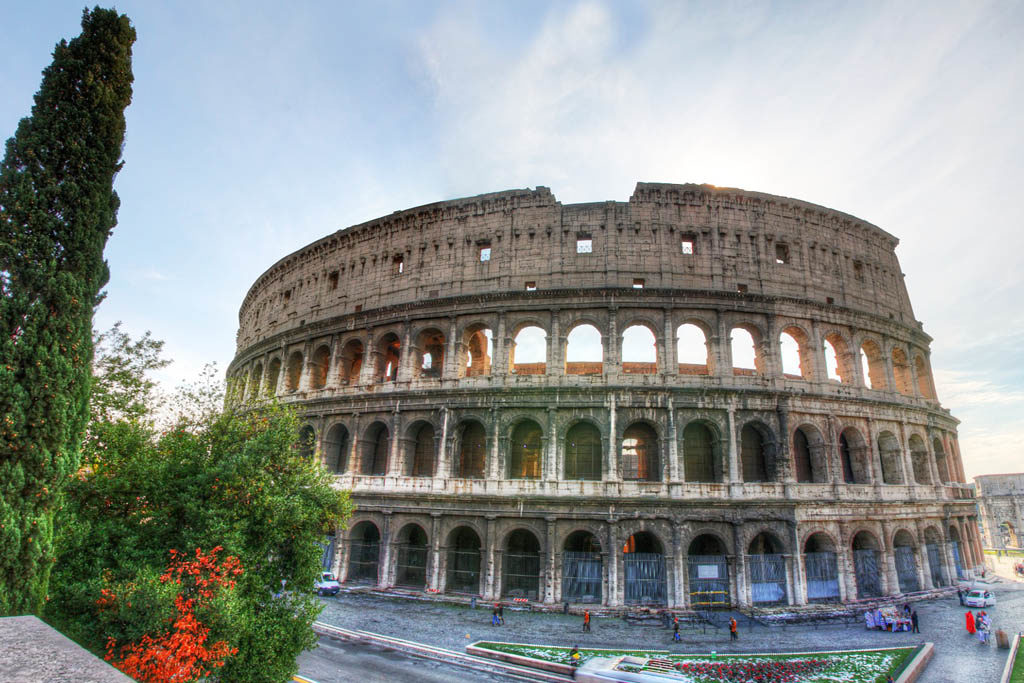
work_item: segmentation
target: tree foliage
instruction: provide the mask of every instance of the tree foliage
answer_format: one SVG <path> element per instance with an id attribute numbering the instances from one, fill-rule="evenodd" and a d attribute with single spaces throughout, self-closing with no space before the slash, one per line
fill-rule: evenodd
<path id="1" fill-rule="evenodd" d="M 53 559 L 53 519 L 65 484 L 78 467 L 79 447 L 88 415 L 93 312 L 109 274 L 102 252 L 115 223 L 119 201 L 111 186 L 120 164 L 125 128 L 124 111 L 132 97 L 131 49 L 136 35 L 126 16 L 98 8 L 83 13 L 81 35 L 56 45 L 51 65 L 45 69 L 30 117 L 22 119 L 13 138 L 8 140 L 0 172 L 0 416 L 0 615 L 39 612 L 45 595 Z"/>
<path id="2" fill-rule="evenodd" d="M 332 479 L 317 461 L 296 448 L 300 423 L 292 410 L 278 405 L 224 407 L 223 390 L 210 373 L 199 383 L 184 389 L 172 404 L 176 416 L 160 431 L 152 414 L 128 414 L 95 424 L 97 439 L 90 464 L 69 485 L 58 545 L 61 550 L 54 574 L 46 617 L 51 624 L 95 652 L 103 653 L 111 636 L 118 644 L 158 640 L 178 618 L 173 599 L 156 580 L 166 566 L 168 552 L 193 553 L 198 548 L 221 547 L 244 567 L 229 600 L 214 603 L 202 618 L 209 642 L 223 641 L 236 650 L 211 677 L 230 681 L 282 681 L 295 672 L 297 654 L 316 643 L 310 625 L 322 606 L 310 593 L 320 569 L 321 543 L 352 511 L 347 495 L 331 487 Z M 154 366 L 137 358 L 144 344 L 101 346 L 96 368 Z M 96 601 L 105 590 L 135 595 L 130 617 L 114 620 L 100 616 Z M 113 396 L 99 392 L 102 399 L 122 406 L 140 386 L 133 380 L 114 385 Z M 104 353 L 133 353 L 135 358 L 108 363 Z"/>

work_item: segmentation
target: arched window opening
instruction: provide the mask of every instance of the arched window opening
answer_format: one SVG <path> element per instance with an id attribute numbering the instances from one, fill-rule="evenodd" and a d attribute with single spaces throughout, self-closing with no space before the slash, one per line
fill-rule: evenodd
<path id="1" fill-rule="evenodd" d="M 650 532 L 642 531 L 633 534 L 627 539 L 622 549 L 623 555 L 624 583 L 625 603 L 631 605 L 664 605 L 667 601 L 667 590 L 664 553 L 662 543 Z"/>
<path id="2" fill-rule="evenodd" d="M 302 459 L 309 459 L 313 457 L 316 447 L 316 439 L 314 430 L 311 426 L 305 425 L 299 431 L 299 437 L 294 446 Z"/>
<path id="3" fill-rule="evenodd" d="M 267 395 L 272 396 L 276 394 L 280 376 L 282 364 L 280 359 L 275 357 L 270 362 L 267 376 L 266 393 Z"/>
<path id="4" fill-rule="evenodd" d="M 768 440 L 762 430 L 751 424 L 746 424 L 741 431 L 741 466 L 743 482 L 768 482 L 774 474 L 772 464 L 774 453 L 773 446 Z"/>
<path id="5" fill-rule="evenodd" d="M 653 429 L 646 424 L 638 423 L 627 428 L 623 435 L 621 454 L 622 470 L 623 479 L 629 481 L 660 481 L 661 477 L 657 435 Z"/>
<path id="6" fill-rule="evenodd" d="M 833 333 L 825 336 L 823 343 L 827 378 L 845 384 L 854 383 L 855 374 L 853 364 L 853 360 L 846 342 L 841 335 Z"/>
<path id="7" fill-rule="evenodd" d="M 873 340 L 865 340 L 862 345 L 860 353 L 864 380 L 866 388 L 877 390 L 885 390 L 887 386 L 885 364 L 880 348 Z"/>
<path id="8" fill-rule="evenodd" d="M 510 445 L 509 464 L 509 479 L 537 479 L 541 478 L 542 452 L 542 431 L 536 423 L 531 421 L 524 421 L 517 426 L 513 432 Z"/>
<path id="9" fill-rule="evenodd" d="M 879 551 L 880 547 L 876 538 L 868 532 L 862 531 L 856 534 L 852 542 L 853 555 L 858 599 L 881 597 L 882 593 L 880 574 Z"/>
<path id="10" fill-rule="evenodd" d="M 364 351 L 363 343 L 358 340 L 350 340 L 343 348 L 341 357 L 340 368 L 340 382 L 344 385 L 354 385 L 358 384 L 363 361 Z"/>
<path id="11" fill-rule="evenodd" d="M 589 423 L 578 423 L 569 430 L 566 437 L 565 452 L 565 480 L 602 480 L 602 440 L 598 429 Z"/>
<path id="12" fill-rule="evenodd" d="M 254 399 L 259 397 L 260 383 L 263 376 L 263 367 L 262 363 L 257 363 L 253 368 L 250 376 L 250 380 L 247 394 L 249 398 Z"/>
<path id="13" fill-rule="evenodd" d="M 780 335 L 780 350 L 782 365 L 783 376 L 790 379 L 813 379 L 813 367 L 809 352 L 807 336 L 803 331 L 795 327 L 785 329 Z"/>
<path id="14" fill-rule="evenodd" d="M 678 371 L 680 375 L 707 375 L 711 373 L 710 355 L 704 331 L 698 325 L 687 323 L 678 327 L 676 333 Z"/>
<path id="15" fill-rule="evenodd" d="M 926 445 L 919 435 L 914 434 L 910 436 L 909 443 L 913 473 L 915 482 L 921 485 L 932 485 L 932 481 L 931 470 Z"/>
<path id="16" fill-rule="evenodd" d="M 840 455 L 843 472 L 844 482 L 854 484 L 868 484 L 871 480 L 870 452 L 866 442 L 857 430 L 851 427 L 843 430 L 840 436 Z"/>
<path id="17" fill-rule="evenodd" d="M 811 458 L 809 445 L 805 432 L 798 428 L 793 435 L 793 453 L 795 464 L 795 469 L 797 482 L 802 483 L 809 483 L 813 481 Z"/>
<path id="18" fill-rule="evenodd" d="M 823 350 L 827 377 L 829 380 L 842 382 L 838 369 L 838 358 L 837 353 L 832 343 L 827 338 L 823 342 Z"/>
<path id="19" fill-rule="evenodd" d="M 825 483 L 828 479 L 828 469 L 824 439 L 818 429 L 808 424 L 800 427 L 793 433 L 793 454 L 797 481 L 803 483 Z"/>
<path id="20" fill-rule="evenodd" d="M 749 543 L 747 561 L 751 590 L 751 599 L 754 604 L 765 605 L 785 604 L 787 600 L 787 586 L 784 548 L 780 541 L 770 533 L 761 532 Z"/>
<path id="21" fill-rule="evenodd" d="M 522 375 L 542 375 L 546 373 L 547 344 L 547 336 L 545 331 L 539 327 L 533 326 L 526 326 L 519 330 L 514 339 L 510 353 L 511 366 L 513 374 Z"/>
<path id="22" fill-rule="evenodd" d="M 936 437 L 933 441 L 933 449 L 935 456 L 938 473 L 942 483 L 947 483 L 952 481 L 949 469 L 949 463 L 945 453 L 942 440 Z"/>
<path id="23" fill-rule="evenodd" d="M 909 396 L 914 394 L 909 363 L 905 352 L 901 348 L 897 347 L 893 349 L 892 355 L 893 371 L 895 385 L 895 389 L 900 393 Z"/>
<path id="24" fill-rule="evenodd" d="M 401 343 L 395 334 L 389 333 L 382 338 L 378 346 L 379 356 L 376 377 L 378 382 L 392 382 L 397 380 L 398 375 L 401 350 Z"/>
<path id="25" fill-rule="evenodd" d="M 915 370 L 917 375 L 919 392 L 924 398 L 935 400 L 936 394 L 929 367 L 925 360 L 920 354 L 915 357 Z"/>
<path id="26" fill-rule="evenodd" d="M 330 349 L 324 345 L 317 348 L 312 357 L 309 373 L 310 377 L 310 384 L 313 389 L 323 389 L 326 385 L 330 361 Z"/>
<path id="27" fill-rule="evenodd" d="M 564 602 L 601 604 L 603 567 L 600 544 L 592 533 L 585 531 L 576 531 L 569 535 L 565 542 L 562 556 L 563 560 L 562 583 L 562 598 Z"/>
<path id="28" fill-rule="evenodd" d="M 325 466 L 330 473 L 341 474 L 347 470 L 350 445 L 348 429 L 344 425 L 336 424 L 328 431 L 325 443 Z"/>
<path id="29" fill-rule="evenodd" d="M 508 538 L 505 552 L 502 557 L 503 569 L 502 573 L 503 597 L 512 599 L 521 598 L 532 601 L 538 600 L 540 581 L 540 545 L 535 535 L 527 530 L 520 529 L 511 533 Z"/>
<path id="30" fill-rule="evenodd" d="M 288 361 L 286 380 L 286 390 L 289 392 L 295 392 L 300 388 L 300 384 L 303 361 L 303 356 L 301 352 L 296 351 L 291 354 Z"/>
<path id="31" fill-rule="evenodd" d="M 468 594 L 479 594 L 480 590 L 481 541 L 477 533 L 468 527 L 459 527 L 450 534 L 448 544 L 446 580 L 446 592 Z"/>
<path id="32" fill-rule="evenodd" d="M 684 479 L 688 482 L 712 482 L 719 481 L 721 477 L 721 472 L 717 471 L 713 445 L 714 441 L 712 433 L 706 425 L 698 422 L 691 422 L 683 429 L 683 447 Z"/>
<path id="33" fill-rule="evenodd" d="M 837 556 L 835 545 L 829 537 L 822 533 L 813 533 L 805 542 L 803 555 L 805 571 L 805 580 L 808 602 L 817 603 L 839 602 L 840 598 Z"/>
<path id="34" fill-rule="evenodd" d="M 883 479 L 884 484 L 904 484 L 901 447 L 899 442 L 892 433 L 886 431 L 879 434 L 878 439 L 878 446 Z"/>
<path id="35" fill-rule="evenodd" d="M 416 346 L 418 361 L 416 365 L 417 376 L 424 378 L 440 378 L 443 370 L 445 349 L 445 335 L 437 329 L 427 329 L 418 335 Z"/>
<path id="36" fill-rule="evenodd" d="M 486 436 L 484 428 L 479 422 L 469 421 L 463 428 L 458 461 L 455 469 L 456 477 L 470 479 L 482 479 L 484 475 L 486 458 Z"/>
<path id="37" fill-rule="evenodd" d="M 729 588 L 730 580 L 726 556 L 726 547 L 717 537 L 707 534 L 696 537 L 689 545 L 687 560 L 691 607 L 698 608 L 725 607 L 731 604 Z"/>
<path id="38" fill-rule="evenodd" d="M 900 593 L 916 592 L 921 589 L 918 577 L 916 551 L 916 543 L 911 535 L 905 530 L 900 530 L 895 534 L 893 542 L 894 548 L 894 557 Z"/>
<path id="39" fill-rule="evenodd" d="M 603 354 L 602 337 L 597 328 L 589 324 L 581 324 L 573 328 L 566 337 L 565 362 L 565 375 L 600 375 L 603 371 Z"/>
<path id="40" fill-rule="evenodd" d="M 428 540 L 426 532 L 417 524 L 409 524 L 401 530 L 398 536 L 395 581 L 395 585 L 420 590 L 426 586 L 426 571 L 428 547 Z"/>
<path id="41" fill-rule="evenodd" d="M 435 470 L 435 432 L 432 425 L 425 423 L 415 431 L 415 439 L 413 443 L 413 453 L 409 465 L 410 469 L 409 474 L 413 477 L 433 477 Z"/>
<path id="42" fill-rule="evenodd" d="M 490 329 L 482 325 L 474 325 L 467 328 L 463 335 L 463 341 L 462 348 L 459 353 L 459 377 L 474 377 L 490 375 L 491 370 L 492 346 L 492 333 Z"/>
<path id="43" fill-rule="evenodd" d="M 349 564 L 347 578 L 347 582 L 356 583 L 377 583 L 378 579 L 380 547 L 380 532 L 372 522 L 364 521 L 356 525 L 350 534 L 349 547 Z"/>
<path id="44" fill-rule="evenodd" d="M 365 437 L 362 446 L 360 475 L 381 476 L 386 474 L 390 444 L 388 428 L 383 423 L 377 422 L 370 426 L 365 433 Z"/>
<path id="45" fill-rule="evenodd" d="M 657 374 L 657 350 L 655 334 L 644 325 L 632 325 L 623 331 L 621 348 L 622 364 L 622 372 L 626 374 Z"/>
<path id="46" fill-rule="evenodd" d="M 760 359 L 756 349 L 754 338 L 750 331 L 741 327 L 737 327 L 730 330 L 733 374 L 737 376 L 752 376 L 758 374 L 760 367 Z"/>

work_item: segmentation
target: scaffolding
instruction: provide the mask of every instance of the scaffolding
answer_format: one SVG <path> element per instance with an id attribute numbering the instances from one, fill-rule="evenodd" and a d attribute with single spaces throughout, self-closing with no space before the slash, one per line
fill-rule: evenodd
<path id="1" fill-rule="evenodd" d="M 623 554 L 625 603 L 633 605 L 658 605 L 667 603 L 666 575 L 664 557 L 661 553 L 642 553 L 635 552 Z"/>
<path id="2" fill-rule="evenodd" d="M 806 580 L 807 596 L 808 602 L 834 602 L 839 601 L 840 597 L 837 556 L 833 551 L 804 553 L 804 561 Z"/>
<path id="3" fill-rule="evenodd" d="M 563 556 L 563 577 L 562 596 L 563 600 L 579 603 L 600 603 L 602 598 L 602 558 L 600 553 L 573 551 L 564 551 Z"/>

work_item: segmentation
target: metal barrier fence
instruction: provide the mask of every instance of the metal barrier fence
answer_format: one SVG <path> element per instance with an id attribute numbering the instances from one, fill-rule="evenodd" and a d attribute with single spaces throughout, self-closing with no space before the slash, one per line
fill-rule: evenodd
<path id="1" fill-rule="evenodd" d="M 351 541 L 349 551 L 349 567 L 347 579 L 350 582 L 374 582 L 378 580 L 379 542 L 371 542 Z"/>
<path id="2" fill-rule="evenodd" d="M 835 602 L 839 600 L 840 594 L 838 578 L 838 569 L 836 552 L 821 552 L 805 553 L 804 558 L 807 595 L 808 602 Z"/>
<path id="3" fill-rule="evenodd" d="M 691 555 L 687 557 L 691 605 L 703 607 L 721 607 L 730 605 L 729 580 L 726 555 Z"/>
<path id="4" fill-rule="evenodd" d="M 399 546 L 396 565 L 395 585 L 405 587 L 422 589 L 426 584 L 427 547 L 404 544 Z"/>
<path id="5" fill-rule="evenodd" d="M 562 598 L 566 601 L 581 603 L 600 603 L 602 596 L 602 559 L 600 553 L 573 551 L 565 551 L 563 555 L 563 577 Z"/>
<path id="6" fill-rule="evenodd" d="M 747 562 L 751 592 L 751 601 L 755 604 L 785 604 L 787 601 L 785 557 L 780 554 L 754 554 L 747 556 Z"/>
<path id="7" fill-rule="evenodd" d="M 504 553 L 503 558 L 503 570 L 502 574 L 504 586 L 503 596 L 510 598 L 523 598 L 533 601 L 538 600 L 540 577 L 540 561 L 538 553 Z"/>
<path id="8" fill-rule="evenodd" d="M 865 598 L 880 597 L 882 593 L 879 573 L 878 558 L 878 551 L 871 549 L 861 549 L 853 551 L 857 589 L 857 597 L 861 599 Z"/>
<path id="9" fill-rule="evenodd" d="M 480 550 L 461 551 L 457 550 L 449 550 L 447 557 L 446 590 L 453 593 L 459 593 L 476 594 L 480 592 Z"/>
<path id="10" fill-rule="evenodd" d="M 626 604 L 664 604 L 667 600 L 667 591 L 664 555 L 656 553 L 625 553 L 624 558 L 624 591 Z"/>

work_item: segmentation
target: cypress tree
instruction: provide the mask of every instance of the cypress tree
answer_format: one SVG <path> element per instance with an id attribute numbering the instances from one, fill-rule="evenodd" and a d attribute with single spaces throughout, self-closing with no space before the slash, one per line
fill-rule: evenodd
<path id="1" fill-rule="evenodd" d="M 81 35 L 57 44 L 29 116 L 21 120 L 14 137 L 8 140 L 0 172 L 0 616 L 41 612 L 54 559 L 53 528 L 65 485 L 78 469 L 81 442 L 88 414 L 92 357 L 92 316 L 110 274 L 102 253 L 115 221 L 119 201 L 111 186 L 119 168 L 125 129 L 124 111 L 132 97 L 131 49 L 136 34 L 126 15 L 99 8 L 83 11 Z"/>

